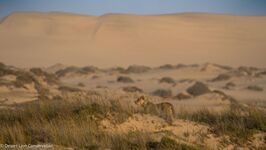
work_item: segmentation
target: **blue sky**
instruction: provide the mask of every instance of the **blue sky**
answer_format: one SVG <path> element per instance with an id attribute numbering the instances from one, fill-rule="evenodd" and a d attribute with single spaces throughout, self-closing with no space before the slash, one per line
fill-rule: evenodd
<path id="1" fill-rule="evenodd" d="M 70 12 L 82 14 L 95 15 L 101 15 L 107 13 L 122 13 L 145 14 L 163 14 L 167 13 L 190 12 L 203 12 L 222 13 L 240 15 L 266 15 L 266 0 L 0 0 L 0 17 L 5 16 L 12 12 L 17 11 L 39 11 L 44 12 L 57 11 Z"/>

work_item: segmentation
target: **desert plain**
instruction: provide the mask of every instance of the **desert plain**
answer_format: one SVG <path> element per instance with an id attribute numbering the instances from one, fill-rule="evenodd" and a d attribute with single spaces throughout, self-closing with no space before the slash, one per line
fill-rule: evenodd
<path id="1" fill-rule="evenodd" d="M 266 149 L 266 63 L 265 59 L 266 37 L 266 17 L 260 16 L 235 16 L 215 14 L 195 13 L 143 16 L 124 14 L 108 14 L 101 16 L 87 16 L 74 14 L 53 12 L 54 13 L 13 13 L 1 21 L 0 26 L 0 93 L 0 144 L 49 144 L 54 149 L 77 149 L 122 150 L 127 149 L 136 150 L 140 149 L 157 150 L 205 150 Z M 143 98 L 148 105 L 138 105 L 137 100 Z M 172 120 L 169 123 L 169 114 Z M 174 109 L 169 113 L 169 108 Z"/>

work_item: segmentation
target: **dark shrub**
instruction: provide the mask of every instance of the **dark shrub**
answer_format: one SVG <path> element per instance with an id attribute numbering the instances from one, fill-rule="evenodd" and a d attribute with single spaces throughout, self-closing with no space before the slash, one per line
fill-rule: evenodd
<path id="1" fill-rule="evenodd" d="M 134 65 L 133 66 L 129 66 L 125 71 L 125 73 L 144 73 L 150 70 L 151 68 L 146 66 L 142 66 Z"/>
<path id="2" fill-rule="evenodd" d="M 164 98 L 168 98 L 172 96 L 172 91 L 171 90 L 161 89 L 157 89 L 159 90 L 155 90 L 152 94 L 155 96 L 163 97 Z"/>
<path id="3" fill-rule="evenodd" d="M 94 73 L 99 70 L 97 67 L 91 66 L 87 66 L 80 69 L 85 73 Z"/>
<path id="4" fill-rule="evenodd" d="M 44 76 L 45 74 L 45 72 L 40 68 L 31 68 L 30 71 L 31 72 L 38 76 Z"/>
<path id="5" fill-rule="evenodd" d="M 29 74 L 27 73 L 21 73 L 16 77 L 16 81 L 19 82 L 21 82 L 23 84 L 29 84 L 33 82 L 34 82 L 34 78 Z"/>
<path id="6" fill-rule="evenodd" d="M 49 84 L 58 84 L 59 82 L 57 77 L 53 74 L 48 73 L 44 71 L 40 68 L 31 68 L 30 71 L 31 72 L 37 76 L 41 76 L 45 78 L 43 79 Z"/>
<path id="7" fill-rule="evenodd" d="M 170 69 L 168 70 L 172 69 L 175 69 L 176 67 L 170 64 L 166 64 L 161 66 L 158 68 L 163 69 Z"/>
<path id="8" fill-rule="evenodd" d="M 195 84 L 187 89 L 187 92 L 192 95 L 195 96 L 203 95 L 204 94 L 209 93 L 211 92 L 209 88 L 208 89 L 207 85 L 201 82 L 196 82 Z"/>
<path id="9" fill-rule="evenodd" d="M 253 85 L 249 86 L 246 88 L 249 90 L 256 91 L 260 91 L 258 92 L 263 91 L 263 88 L 259 86 Z"/>
<path id="10" fill-rule="evenodd" d="M 162 83 L 175 84 L 175 80 L 173 78 L 169 77 L 164 77 L 160 79 L 159 82 Z"/>
<path id="11" fill-rule="evenodd" d="M 117 78 L 117 82 L 128 83 L 133 83 L 134 82 L 130 77 L 124 76 L 120 76 Z"/>
<path id="12" fill-rule="evenodd" d="M 129 87 L 125 87 L 122 89 L 126 92 L 143 92 L 143 90 L 137 87 L 133 86 L 127 86 Z"/>
<path id="13" fill-rule="evenodd" d="M 58 77 L 62 77 L 66 75 L 71 72 L 78 72 L 79 70 L 79 68 L 75 67 L 69 67 L 59 70 L 55 73 Z"/>
<path id="14" fill-rule="evenodd" d="M 0 77 L 6 75 L 12 74 L 16 74 L 16 71 L 11 69 L 4 64 L 2 63 L 0 63 Z"/>
<path id="15" fill-rule="evenodd" d="M 178 69 L 187 67 L 187 65 L 183 64 L 177 64 L 176 67 Z"/>
<path id="16" fill-rule="evenodd" d="M 211 80 L 212 82 L 221 81 L 229 80 L 231 77 L 230 75 L 226 74 L 219 74 L 218 76 Z"/>

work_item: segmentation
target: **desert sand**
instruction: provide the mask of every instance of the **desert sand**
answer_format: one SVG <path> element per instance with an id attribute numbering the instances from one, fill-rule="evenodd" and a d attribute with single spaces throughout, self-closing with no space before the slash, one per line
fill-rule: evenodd
<path id="1" fill-rule="evenodd" d="M 69 141 L 75 140 L 78 148 L 82 148 L 83 137 L 92 134 L 86 131 L 94 130 L 108 135 L 122 137 L 132 137 L 142 134 L 138 139 L 140 143 L 150 139 L 159 141 L 167 137 L 181 144 L 198 147 L 202 149 L 221 149 L 232 150 L 236 148 L 245 149 L 262 149 L 266 147 L 265 140 L 266 134 L 264 129 L 266 105 L 266 77 L 266 68 L 244 67 L 237 68 L 209 63 L 204 64 L 184 65 L 185 64 L 173 65 L 168 64 L 156 67 L 138 66 L 134 65 L 127 68 L 115 68 L 103 69 L 91 66 L 79 67 L 58 64 L 42 69 L 23 69 L 1 64 L 0 89 L 0 119 L 2 119 L 0 140 L 5 141 L 7 137 L 20 133 L 19 138 L 14 138 L 11 142 L 23 143 L 27 136 L 39 136 L 39 130 L 45 128 L 43 140 L 48 137 L 53 139 L 63 133 L 58 141 L 51 142 L 54 147 L 65 148 L 61 146 L 74 148 L 75 144 L 64 144 L 64 138 L 70 136 Z M 175 118 L 171 125 L 161 116 L 156 115 L 151 112 L 143 112 L 142 108 L 134 103 L 143 94 L 147 97 L 151 103 L 157 104 L 168 102 L 172 105 L 175 111 Z M 227 120 L 222 120 L 216 123 L 224 125 L 225 130 L 215 131 L 218 127 L 212 123 L 214 119 L 210 115 L 226 114 L 235 110 L 238 116 L 232 120 L 229 115 Z M 22 123 L 14 123 L 10 126 L 5 126 L 7 122 L 19 120 L 5 120 L 7 115 L 12 118 L 12 114 L 24 118 L 28 111 L 40 117 L 40 121 L 30 117 L 25 120 L 26 126 Z M 242 123 L 240 118 L 250 111 L 254 110 L 256 120 Z M 110 142 L 107 137 L 99 139 L 99 146 L 110 148 Z M 188 118 L 201 113 L 207 123 Z M 37 132 L 31 134 L 23 134 L 25 130 L 34 128 Z M 49 118 L 57 117 L 55 121 L 48 120 L 43 124 L 45 114 Z M 115 143 L 111 143 L 111 149 L 125 149 L 120 147 L 114 148 Z M 239 132 L 243 129 L 245 134 L 238 137 Z M 74 122 L 77 111 L 80 118 Z M 51 115 L 55 111 L 59 111 L 55 116 Z M 62 116 L 57 118 L 59 114 L 61 110 Z M 16 111 L 23 111 L 17 115 Z M 210 114 L 204 114 L 207 110 Z M 111 105 L 110 109 L 105 107 Z M 232 130 L 230 124 L 234 125 Z M 54 121 L 59 122 L 54 125 Z M 148 134 L 149 139 L 145 139 Z M 105 140 L 104 144 L 100 143 Z M 252 131 L 252 134 L 247 134 Z"/>
<path id="2" fill-rule="evenodd" d="M 186 13 L 163 15 L 142 16 L 126 14 L 108 14 L 100 16 L 88 16 L 66 13 L 56 13 L 19 12 L 11 14 L 1 21 L 0 26 L 0 58 L 2 62 L 21 67 L 34 67 L 47 66 L 59 63 L 82 66 L 87 65 L 94 65 L 100 67 L 126 66 L 134 64 L 141 65 L 156 66 L 167 63 L 171 64 L 182 63 L 188 64 L 209 62 L 227 65 L 236 66 L 244 65 L 249 66 L 265 67 L 266 63 L 265 59 L 266 35 L 266 17 L 262 16 L 235 16 L 215 14 L 199 13 Z"/>
<path id="3" fill-rule="evenodd" d="M 11 14 L 0 22 L 0 144 L 50 144 L 55 149 L 86 149 L 109 150 L 141 149 L 154 150 L 181 150 L 185 149 L 194 150 L 204 149 L 209 150 L 266 149 L 266 51 L 266 16 L 239 16 L 199 13 L 189 13 L 143 16 L 124 14 L 108 14 L 100 16 L 89 16 L 66 13 L 56 13 L 18 12 Z M 138 99 L 143 99 L 143 103 L 135 103 Z"/>

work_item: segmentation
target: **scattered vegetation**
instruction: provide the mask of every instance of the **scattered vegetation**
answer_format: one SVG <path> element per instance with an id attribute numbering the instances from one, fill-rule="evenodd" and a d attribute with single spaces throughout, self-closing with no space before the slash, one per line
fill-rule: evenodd
<path id="1" fill-rule="evenodd" d="M 125 73 L 144 73 L 150 70 L 152 68 L 145 66 L 131 65 L 133 66 L 129 66 L 124 72 Z"/>
<path id="2" fill-rule="evenodd" d="M 16 74 L 16 71 L 8 67 L 4 64 L 0 62 L 0 77 L 6 75 L 12 75 Z"/>
<path id="3" fill-rule="evenodd" d="M 26 72 L 19 72 L 21 73 L 17 74 L 16 81 L 14 81 L 14 85 L 19 88 L 24 87 L 26 83 L 27 84 L 35 83 L 36 81 L 33 76 Z"/>
<path id="4" fill-rule="evenodd" d="M 111 68 L 111 71 L 116 71 L 121 73 L 125 72 L 126 69 L 122 67 L 118 67 L 114 68 Z"/>
<path id="5" fill-rule="evenodd" d="M 238 68 L 238 72 L 239 72 L 244 75 L 252 75 L 259 69 L 254 67 L 248 67 L 242 66 Z"/>
<path id="6" fill-rule="evenodd" d="M 76 149 L 80 149 L 96 147 L 111 147 L 115 150 L 117 146 L 126 143 L 120 143 L 118 139 L 125 139 L 129 135 L 111 135 L 103 132 L 99 127 L 99 121 L 110 113 L 115 118 L 113 121 L 120 123 L 130 116 L 130 110 L 121 106 L 120 103 L 115 102 L 110 104 L 82 102 L 69 102 L 62 100 L 54 100 L 50 101 L 39 101 L 19 106 L 15 109 L 0 109 L 0 143 L 9 144 L 29 144 L 50 143 L 67 147 L 71 147 Z M 141 139 L 135 144 L 139 145 L 142 140 Z M 127 150 L 130 147 L 126 147 Z"/>
<path id="7" fill-rule="evenodd" d="M 131 77 L 124 76 L 120 76 L 117 78 L 117 82 L 128 83 L 133 83 L 134 82 L 133 79 L 129 78 Z"/>
<path id="8" fill-rule="evenodd" d="M 94 66 L 87 66 L 80 69 L 80 70 L 85 73 L 94 73 L 100 70 L 96 67 Z"/>
<path id="9" fill-rule="evenodd" d="M 232 142 L 239 144 L 243 144 L 252 137 L 252 135 L 257 132 L 255 131 L 260 131 L 265 132 L 266 130 L 266 112 L 253 108 L 242 108 L 241 106 L 237 105 L 233 104 L 235 105 L 232 105 L 229 111 L 227 111 L 219 113 L 215 112 L 211 112 L 208 110 L 201 110 L 192 114 L 184 112 L 179 114 L 179 117 L 185 119 L 208 124 L 212 129 L 212 132 L 219 135 L 229 135 L 229 138 L 230 136 Z"/>
<path id="10" fill-rule="evenodd" d="M 143 90 L 135 86 L 129 86 L 127 87 L 123 87 L 123 90 L 126 92 L 143 92 Z"/>
<path id="11" fill-rule="evenodd" d="M 168 98 L 172 96 L 172 91 L 167 89 L 159 89 L 155 90 L 152 94 L 155 96 L 158 96 L 164 98 Z"/>
<path id="12" fill-rule="evenodd" d="M 79 69 L 76 67 L 66 67 L 66 68 L 56 71 L 56 73 L 54 73 L 58 76 L 56 77 L 63 77 L 69 73 L 71 72 L 75 72 Z"/>
<path id="13" fill-rule="evenodd" d="M 221 81 L 225 81 L 230 79 L 232 77 L 230 75 L 226 74 L 219 74 L 218 76 L 211 80 L 212 82 Z"/>
<path id="14" fill-rule="evenodd" d="M 164 64 L 166 65 L 159 66 L 159 69 L 168 69 L 169 70 L 177 68 L 173 65 L 169 64 Z"/>
<path id="15" fill-rule="evenodd" d="M 259 91 L 257 92 L 263 91 L 263 88 L 259 86 L 255 85 L 250 85 L 252 86 L 248 86 L 247 89 L 250 90 L 255 91 Z"/>
<path id="16" fill-rule="evenodd" d="M 160 79 L 159 82 L 162 83 L 175 84 L 175 80 L 173 78 L 169 77 L 164 77 Z"/>
<path id="17" fill-rule="evenodd" d="M 211 92 L 207 85 L 201 82 L 196 82 L 196 83 L 187 89 L 187 92 L 192 95 L 195 96 L 199 96 L 204 94 L 209 93 Z"/>
<path id="18" fill-rule="evenodd" d="M 40 68 L 32 68 L 31 67 L 30 72 L 32 72 L 34 75 L 43 77 L 45 82 L 47 82 L 49 84 L 58 84 L 59 82 L 58 78 L 53 74 L 50 74 L 44 71 Z"/>
<path id="19" fill-rule="evenodd" d="M 182 64 L 178 64 L 174 67 L 178 69 L 188 67 L 188 65 Z"/>

